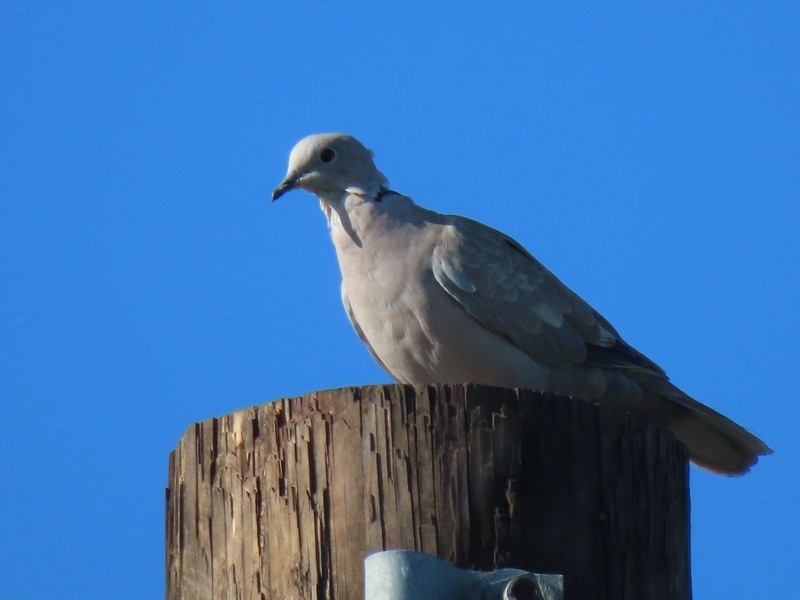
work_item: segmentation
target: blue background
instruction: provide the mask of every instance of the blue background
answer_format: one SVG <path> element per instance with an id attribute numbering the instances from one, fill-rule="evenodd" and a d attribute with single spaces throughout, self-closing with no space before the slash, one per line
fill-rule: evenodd
<path id="1" fill-rule="evenodd" d="M 514 236 L 613 323 L 628 341 L 662 365 L 680 387 L 762 435 L 776 450 L 745 477 L 730 479 L 692 469 L 692 556 L 695 598 L 793 597 L 800 586 L 798 571 L 798 306 L 800 302 L 800 4 L 795 2 L 549 3 L 385 3 L 35 2 L 0 2 L 0 460 L 0 599 L 161 598 L 164 588 L 163 514 L 168 454 L 190 423 L 254 404 L 318 389 L 388 381 L 352 332 L 340 305 L 338 266 L 315 198 L 297 191 L 271 206 L 267 196 L 283 176 L 290 147 L 307 133 L 349 131 L 371 148 L 393 187 L 428 207 L 478 219 Z"/>

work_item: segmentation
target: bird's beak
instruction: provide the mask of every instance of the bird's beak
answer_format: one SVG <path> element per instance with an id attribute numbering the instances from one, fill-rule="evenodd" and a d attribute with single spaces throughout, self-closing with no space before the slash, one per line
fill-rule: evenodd
<path id="1" fill-rule="evenodd" d="M 271 198 L 273 202 L 280 198 L 282 196 L 296 187 L 299 179 L 299 177 L 295 176 L 287 176 L 273 192 Z"/>

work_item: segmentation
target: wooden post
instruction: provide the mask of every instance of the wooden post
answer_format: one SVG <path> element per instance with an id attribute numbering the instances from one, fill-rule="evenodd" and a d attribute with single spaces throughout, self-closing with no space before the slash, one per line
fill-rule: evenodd
<path id="1" fill-rule="evenodd" d="M 371 552 L 386 549 L 413 549 L 431 553 L 462 567 L 486 570 L 507 567 L 564 574 L 566 600 L 690 600 L 688 464 L 686 451 L 665 429 L 638 416 L 580 401 L 527 391 L 461 385 L 415 388 L 389 385 L 322 391 L 245 409 L 189 427 L 170 457 L 167 496 L 167 599 L 357 600 L 363 597 L 363 559 Z"/>

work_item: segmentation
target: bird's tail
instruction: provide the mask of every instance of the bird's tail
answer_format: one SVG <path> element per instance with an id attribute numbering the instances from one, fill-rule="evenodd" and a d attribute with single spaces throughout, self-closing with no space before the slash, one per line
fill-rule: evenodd
<path id="1" fill-rule="evenodd" d="M 691 460 L 701 467 L 720 474 L 731 475 L 746 474 L 762 455 L 767 455 L 773 452 L 763 441 L 730 419 L 697 401 L 666 380 L 654 375 L 636 378 L 645 391 L 646 396 L 644 412 L 667 426 L 677 438 L 687 446 Z"/>

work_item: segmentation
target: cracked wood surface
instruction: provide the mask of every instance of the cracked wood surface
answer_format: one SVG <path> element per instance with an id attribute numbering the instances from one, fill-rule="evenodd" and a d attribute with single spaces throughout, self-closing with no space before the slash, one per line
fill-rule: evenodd
<path id="1" fill-rule="evenodd" d="M 565 574 L 566 600 L 690 599 L 688 465 L 685 449 L 665 430 L 636 416 L 583 402 L 528 391 L 457 385 L 416 388 L 388 385 L 320 391 L 245 409 L 189 427 L 170 457 L 166 509 L 167 599 L 352 600 L 363 598 L 363 557 L 376 550 L 404 548 L 428 552 L 463 567 L 489 570 L 505 566 Z"/>

